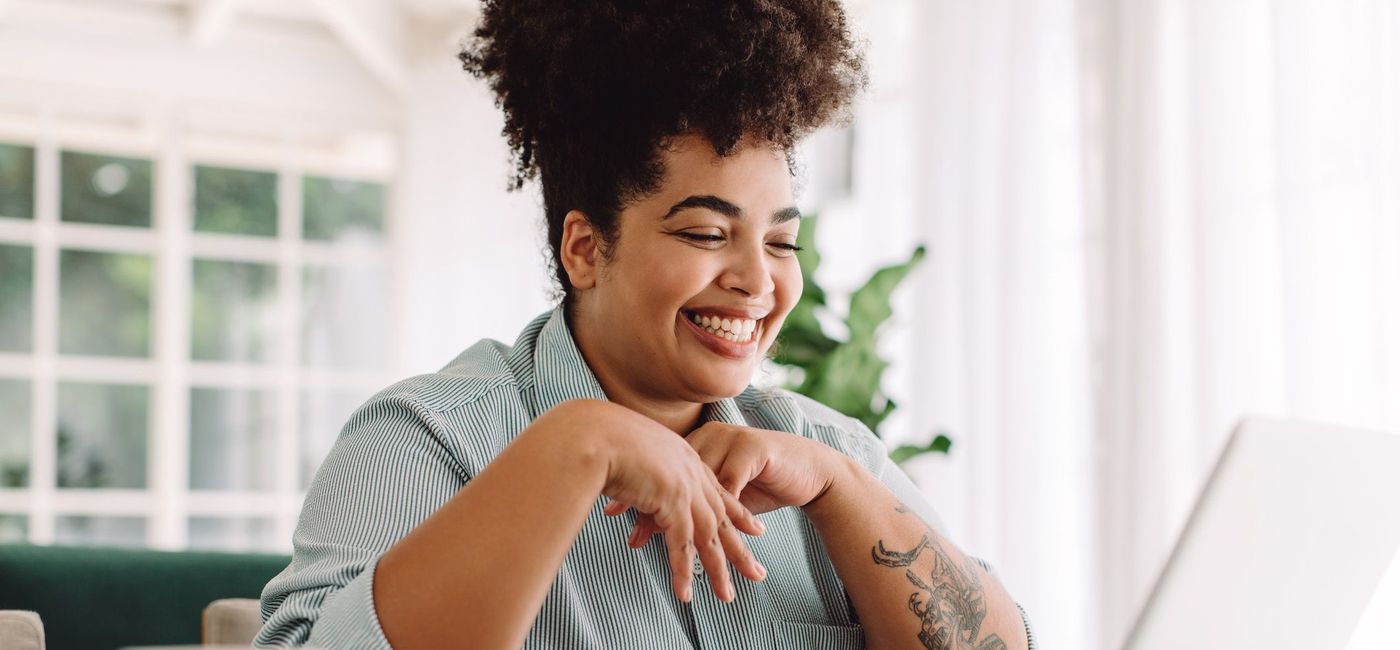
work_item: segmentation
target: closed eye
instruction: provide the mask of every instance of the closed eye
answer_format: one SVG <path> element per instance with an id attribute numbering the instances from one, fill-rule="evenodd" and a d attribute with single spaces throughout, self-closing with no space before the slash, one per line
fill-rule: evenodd
<path id="1" fill-rule="evenodd" d="M 714 235 L 697 233 L 681 232 L 675 234 L 691 241 L 710 242 L 716 242 L 723 241 L 724 237 L 720 235 Z"/>

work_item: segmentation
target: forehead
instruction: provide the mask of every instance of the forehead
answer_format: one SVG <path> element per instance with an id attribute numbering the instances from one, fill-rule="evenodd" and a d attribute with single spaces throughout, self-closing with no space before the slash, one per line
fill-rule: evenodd
<path id="1" fill-rule="evenodd" d="M 740 207 L 745 214 L 765 216 L 794 204 L 792 184 L 785 152 L 767 145 L 743 144 L 730 155 L 722 157 L 716 154 L 709 142 L 697 136 L 684 136 L 661 151 L 661 160 L 664 166 L 664 176 L 656 191 L 633 206 L 661 218 L 674 204 L 691 196 L 712 196 L 721 198 Z"/>

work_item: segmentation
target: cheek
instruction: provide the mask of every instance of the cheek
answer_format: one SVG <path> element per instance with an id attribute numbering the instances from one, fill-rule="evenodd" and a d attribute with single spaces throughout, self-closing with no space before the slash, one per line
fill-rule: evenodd
<path id="1" fill-rule="evenodd" d="M 785 312 L 793 307 L 800 297 L 803 289 L 803 281 L 800 267 L 795 261 L 784 264 L 783 269 L 774 271 L 774 292 L 777 306 Z"/>

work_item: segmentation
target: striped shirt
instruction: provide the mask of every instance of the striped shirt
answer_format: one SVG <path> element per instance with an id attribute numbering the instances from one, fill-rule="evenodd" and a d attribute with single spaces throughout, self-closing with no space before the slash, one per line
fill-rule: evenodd
<path id="1" fill-rule="evenodd" d="M 560 308 L 532 320 L 512 347 L 488 339 L 469 348 L 439 372 L 405 380 L 379 393 L 353 414 L 311 483 L 294 536 L 294 556 L 289 566 L 266 585 L 262 595 L 263 625 L 255 646 L 310 645 L 325 648 L 389 648 L 372 599 L 377 558 L 450 499 L 537 416 L 567 399 L 607 399 L 577 348 Z M 696 589 L 691 604 L 673 596 L 666 550 L 659 536 L 638 551 L 625 545 L 636 513 L 605 517 L 602 497 L 595 504 L 549 590 L 526 641 L 525 648 L 608 648 L 627 647 L 703 649 L 864 648 L 863 634 L 841 582 L 817 534 L 800 509 L 787 507 L 760 515 L 766 534 L 748 539 L 750 548 L 769 573 L 763 582 L 750 582 L 731 570 L 738 598 L 723 604 L 708 589 Z M 908 477 L 889 460 L 881 442 L 859 422 L 791 391 L 748 388 L 739 396 L 704 405 L 703 419 L 787 432 L 815 439 L 857 460 L 930 525 L 941 530 L 942 523 Z M 697 585 L 704 583 L 702 568 L 696 563 Z"/>

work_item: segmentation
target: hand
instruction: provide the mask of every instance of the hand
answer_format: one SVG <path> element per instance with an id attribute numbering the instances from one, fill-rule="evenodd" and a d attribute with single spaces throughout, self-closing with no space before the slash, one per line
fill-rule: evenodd
<path id="1" fill-rule="evenodd" d="M 692 554 L 697 550 L 716 596 L 727 603 L 736 596 L 725 562 L 732 562 L 742 575 L 756 581 L 766 577 L 766 571 L 753 556 L 738 532 L 761 535 L 764 526 L 734 495 L 722 488 L 714 473 L 685 439 L 647 418 L 622 406 L 608 411 L 612 453 L 603 493 L 612 499 L 605 512 L 616 516 L 632 506 L 648 522 L 651 532 L 663 531 L 672 569 L 673 590 L 682 601 L 689 602 L 692 596 Z M 641 547 L 651 536 L 637 537 L 635 529 L 628 546 Z"/>
<path id="2" fill-rule="evenodd" d="M 736 497 L 748 511 L 759 514 L 788 506 L 806 506 L 818 499 L 829 489 L 838 471 L 851 463 L 850 459 L 826 445 L 791 433 L 731 425 L 713 420 L 693 431 L 685 440 L 713 472 L 728 496 Z M 630 539 L 643 543 L 660 529 L 655 520 L 642 513 Z M 626 508 L 609 504 L 604 513 L 617 514 Z"/>

